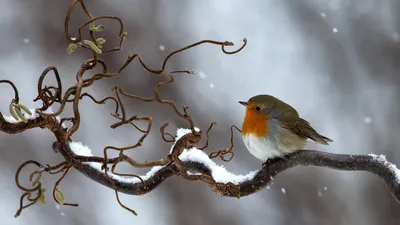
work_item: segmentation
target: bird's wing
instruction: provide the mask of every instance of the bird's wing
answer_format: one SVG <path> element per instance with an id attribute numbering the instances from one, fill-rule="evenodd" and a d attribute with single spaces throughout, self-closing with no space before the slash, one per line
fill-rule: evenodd
<path id="1" fill-rule="evenodd" d="M 321 135 L 312 128 L 309 122 L 301 118 L 296 119 L 292 118 L 294 119 L 291 119 L 280 121 L 281 126 L 292 131 L 301 137 L 312 140 L 313 141 L 321 144 L 328 145 L 328 142 L 332 142 L 333 140 Z"/>

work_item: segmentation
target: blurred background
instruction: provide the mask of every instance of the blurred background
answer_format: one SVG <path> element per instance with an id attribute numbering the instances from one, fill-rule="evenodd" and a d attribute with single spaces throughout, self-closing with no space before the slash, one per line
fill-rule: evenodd
<path id="1" fill-rule="evenodd" d="M 185 69 L 194 70 L 198 76 L 176 75 L 176 83 L 161 89 L 162 98 L 174 100 L 178 105 L 187 104 L 197 126 L 205 131 L 213 120 L 219 124 L 211 131 L 210 149 L 229 147 L 229 127 L 233 124 L 241 126 L 244 110 L 237 102 L 261 93 L 271 94 L 290 104 L 322 134 L 334 140 L 329 146 L 310 145 L 309 148 L 337 153 L 385 154 L 389 160 L 400 165 L 400 106 L 398 102 L 400 91 L 400 13 L 400 0 L 305 0 L 291 1 L 269 0 L 236 1 L 220 0 L 189 1 L 177 0 L 130 1 L 126 0 L 102 1 L 86 0 L 87 7 L 93 15 L 114 15 L 122 17 L 128 35 L 123 51 L 103 56 L 112 72 L 123 64 L 129 54 L 140 53 L 151 68 L 158 69 L 166 55 L 174 50 L 202 39 L 229 40 L 240 46 L 244 37 L 248 39 L 248 46 L 237 55 L 224 55 L 219 46 L 203 45 L 173 57 L 168 65 L 168 70 Z M 0 134 L 0 204 L 1 224 L 14 225 L 25 224 L 96 225 L 125 224 L 248 224 L 300 225 L 304 224 L 349 225 L 400 224 L 400 205 L 393 199 L 382 181 L 371 174 L 363 172 L 342 172 L 323 168 L 299 167 L 281 173 L 269 187 L 253 195 L 239 199 L 216 196 L 205 184 L 186 181 L 179 177 L 173 177 L 152 192 L 143 196 L 120 195 L 122 202 L 137 211 L 139 216 L 135 217 L 118 205 L 113 191 L 87 178 L 75 170 L 70 171 L 60 186 L 66 197 L 66 201 L 80 204 L 79 208 L 57 207 L 49 193 L 59 176 L 44 175 L 43 182 L 48 191 L 48 202 L 45 206 L 38 204 L 23 211 L 19 218 L 14 218 L 22 192 L 14 184 L 14 175 L 18 166 L 26 160 L 33 159 L 45 164 L 55 164 L 63 161 L 61 156 L 50 149 L 54 138 L 48 130 L 35 129 L 18 135 Z M 91 57 L 88 51 L 78 49 L 69 56 L 66 51 L 67 43 L 64 32 L 65 14 L 71 1 L 21 0 L 0 0 L 0 79 L 11 79 L 20 90 L 20 102 L 30 107 L 42 106 L 31 101 L 37 96 L 36 84 L 41 72 L 51 64 L 57 67 L 63 80 L 64 90 L 74 84 L 76 72 L 83 61 Z M 101 155 L 105 145 L 114 145 L 120 147 L 134 144 L 141 135 L 128 125 L 112 131 L 109 126 L 116 121 L 108 114 L 114 110 L 112 104 L 98 106 L 85 98 L 80 104 L 83 121 L 80 129 L 73 137 L 75 141 L 81 141 L 90 147 L 96 155 Z M 153 131 L 142 148 L 131 151 L 130 155 L 140 161 L 157 159 L 167 154 L 171 145 L 161 140 L 158 129 L 164 122 L 170 122 L 169 132 L 174 133 L 177 127 L 188 127 L 187 123 L 175 115 L 171 108 L 153 103 L 144 103 L 124 98 L 129 115 L 148 115 L 154 118 Z M 98 99 L 112 95 L 111 87 L 118 84 L 127 92 L 151 97 L 154 86 L 162 79 L 147 72 L 135 61 L 117 79 L 100 81 L 86 90 Z M 240 133 L 235 132 L 235 159 L 228 163 L 215 160 L 234 173 L 245 174 L 260 167 L 262 163 L 249 154 L 242 143 Z M 102 34 L 108 41 L 105 48 L 116 45 L 117 24 L 113 22 L 101 22 L 106 27 Z M 0 110 L 5 113 L 13 96 L 12 89 L 6 85 L 0 85 Z M 78 25 L 87 20 L 78 6 L 72 16 L 70 31 L 74 35 Z M 121 166 L 121 171 L 143 174 L 147 171 Z M 54 84 L 53 76 L 49 76 L 45 84 Z M 68 107 L 63 115 L 72 115 Z"/>

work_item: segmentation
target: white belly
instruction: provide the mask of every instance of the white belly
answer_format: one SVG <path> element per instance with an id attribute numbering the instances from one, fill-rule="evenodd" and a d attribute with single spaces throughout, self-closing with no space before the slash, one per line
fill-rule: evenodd
<path id="1" fill-rule="evenodd" d="M 282 152 L 277 149 L 275 143 L 271 142 L 269 139 L 265 138 L 258 138 L 251 135 L 243 135 L 242 138 L 244 142 L 245 145 L 251 154 L 257 158 L 263 161 L 265 161 L 268 159 L 270 159 L 283 156 Z"/>

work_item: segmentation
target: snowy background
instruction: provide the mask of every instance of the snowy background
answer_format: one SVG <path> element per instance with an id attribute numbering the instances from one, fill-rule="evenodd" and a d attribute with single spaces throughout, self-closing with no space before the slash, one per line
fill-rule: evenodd
<path id="1" fill-rule="evenodd" d="M 290 104 L 322 134 L 334 140 L 330 146 L 309 146 L 310 148 L 339 153 L 365 153 L 386 154 L 389 161 L 400 164 L 400 106 L 397 98 L 400 93 L 400 25 L 400 0 L 312 0 L 284 1 L 278 0 L 226 1 L 159 1 L 104 1 L 87 0 L 87 6 L 93 15 L 118 15 L 125 23 L 128 34 L 123 51 L 104 57 L 113 70 L 123 63 L 128 54 L 140 53 L 152 68 L 157 68 L 168 53 L 185 45 L 204 39 L 230 40 L 240 46 L 244 37 L 248 39 L 248 46 L 238 55 L 224 55 L 218 46 L 205 45 L 176 56 L 170 62 L 168 69 L 192 69 L 198 76 L 176 75 L 176 84 L 163 88 L 162 96 L 190 106 L 190 111 L 199 128 L 206 129 L 213 120 L 219 123 L 212 132 L 211 149 L 229 147 L 229 128 L 231 124 L 241 125 L 244 109 L 238 102 L 260 93 L 272 94 Z M 14 174 L 19 164 L 29 159 L 51 164 L 59 163 L 63 158 L 52 151 L 51 145 L 54 139 L 50 132 L 38 129 L 18 135 L 0 134 L 0 211 L 2 224 L 13 225 L 21 224 L 100 225 L 135 223 L 140 224 L 272 224 L 276 225 L 297 224 L 350 224 L 355 225 L 400 224 L 400 205 L 393 199 L 382 181 L 370 174 L 359 172 L 342 172 L 319 168 L 297 168 L 281 173 L 272 185 L 256 194 L 240 199 L 218 197 L 205 184 L 186 181 L 179 177 L 174 177 L 149 194 L 142 196 L 121 195 L 122 202 L 139 212 L 136 218 L 118 205 L 113 191 L 88 179 L 74 170 L 69 173 L 60 186 L 66 195 L 66 201 L 80 203 L 79 208 L 57 207 L 48 194 L 48 204 L 44 206 L 38 204 L 23 211 L 18 220 L 13 217 L 19 205 L 19 198 L 22 193 L 14 184 Z M 30 107 L 39 107 L 31 102 L 36 95 L 36 82 L 42 71 L 51 64 L 58 68 L 66 88 L 74 82 L 76 72 L 82 62 L 91 55 L 79 48 L 72 56 L 66 53 L 67 44 L 63 30 L 65 14 L 70 1 L 20 0 L 0 0 L 0 79 L 10 79 L 18 86 L 22 103 Z M 111 104 L 99 106 L 86 99 L 80 104 L 84 122 L 73 138 L 86 144 L 99 156 L 106 145 L 127 146 L 140 135 L 128 126 L 113 130 L 108 127 L 115 121 L 108 114 L 114 109 Z M 129 114 L 150 115 L 155 119 L 153 131 L 143 147 L 130 153 L 137 160 L 157 159 L 168 153 L 170 146 L 162 141 L 157 128 L 168 120 L 171 124 L 169 131 L 174 132 L 176 127 L 186 126 L 185 122 L 175 116 L 169 107 L 126 100 Z M 136 63 L 132 63 L 117 80 L 103 80 L 86 91 L 99 98 L 111 95 L 111 87 L 117 83 L 128 92 L 150 96 L 154 85 L 161 80 L 147 73 Z M 261 163 L 246 151 L 238 134 L 236 134 L 236 156 L 230 164 L 215 160 L 235 173 L 244 174 L 260 167 Z M 0 110 L 5 112 L 12 96 L 11 87 L 2 84 L 0 88 Z M 74 12 L 71 32 L 75 33 L 76 25 L 85 21 L 81 9 Z M 106 38 L 117 34 L 115 23 L 106 23 Z M 44 176 L 44 185 L 49 191 L 58 176 Z M 121 166 L 122 170 L 132 172 L 128 167 Z M 132 171 L 144 174 L 146 169 Z"/>

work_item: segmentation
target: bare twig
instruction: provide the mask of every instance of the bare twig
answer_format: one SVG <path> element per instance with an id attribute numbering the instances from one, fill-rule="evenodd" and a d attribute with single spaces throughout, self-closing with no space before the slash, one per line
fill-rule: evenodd
<path id="1" fill-rule="evenodd" d="M 241 132 L 241 131 L 236 125 L 232 125 L 230 129 L 230 147 L 225 149 L 212 152 L 209 155 L 210 158 L 214 158 L 219 156 L 222 161 L 228 162 L 232 160 L 234 156 L 234 152 L 232 151 L 234 147 L 234 136 L 233 131 L 234 127 L 237 131 Z M 230 154 L 230 157 L 226 159 L 225 156 L 225 155 Z"/>

